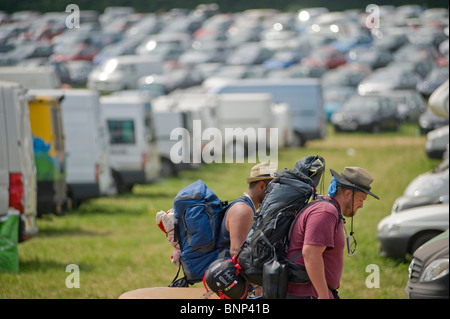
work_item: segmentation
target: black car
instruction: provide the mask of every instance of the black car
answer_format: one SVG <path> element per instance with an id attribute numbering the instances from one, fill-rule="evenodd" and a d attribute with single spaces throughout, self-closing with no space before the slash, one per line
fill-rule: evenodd
<path id="1" fill-rule="evenodd" d="M 396 105 L 392 99 L 386 97 L 373 95 L 367 95 L 363 96 L 359 95 L 354 95 L 347 100 L 340 109 L 332 114 L 331 121 L 336 131 L 368 131 L 376 133 L 382 130 L 393 130 L 397 131 L 400 127 L 401 120 Z"/>
<path id="2" fill-rule="evenodd" d="M 409 279 L 406 286 L 405 291 L 409 299 L 449 299 L 449 230 L 428 241 L 414 252 L 412 260 L 409 267 Z"/>

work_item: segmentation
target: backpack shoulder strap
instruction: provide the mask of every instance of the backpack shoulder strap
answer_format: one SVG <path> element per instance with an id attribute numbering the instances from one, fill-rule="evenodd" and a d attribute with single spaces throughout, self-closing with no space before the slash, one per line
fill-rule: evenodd
<path id="1" fill-rule="evenodd" d="M 338 226 L 339 224 L 343 218 L 341 213 L 338 207 L 334 202 L 333 200 L 329 199 L 322 195 L 319 195 L 312 201 L 303 207 L 296 215 L 291 225 L 288 235 L 288 240 L 290 240 L 292 229 L 294 224 L 297 220 L 298 218 L 305 209 L 312 206 L 317 203 L 325 201 L 333 205 L 336 209 L 338 213 Z M 295 259 L 299 257 L 299 256 L 295 258 Z"/>

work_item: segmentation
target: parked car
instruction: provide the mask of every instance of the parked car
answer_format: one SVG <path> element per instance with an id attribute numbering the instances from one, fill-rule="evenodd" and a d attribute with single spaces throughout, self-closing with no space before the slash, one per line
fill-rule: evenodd
<path id="1" fill-rule="evenodd" d="M 426 154 L 430 158 L 441 159 L 449 143 L 449 125 L 448 125 L 438 128 L 427 133 L 427 141 L 425 147 Z"/>
<path id="2" fill-rule="evenodd" d="M 273 54 L 272 50 L 268 49 L 264 47 L 258 43 L 254 42 L 249 42 L 251 43 L 246 43 L 239 46 L 236 50 L 231 52 L 225 62 L 226 64 L 235 65 L 246 65 L 261 64 L 272 56 Z"/>
<path id="3" fill-rule="evenodd" d="M 380 93 L 380 95 L 388 97 L 394 100 L 394 102 L 397 106 L 400 117 L 403 122 L 407 122 L 416 123 L 421 115 L 426 109 L 426 103 L 424 99 L 420 93 L 415 90 L 394 90 Z"/>
<path id="4" fill-rule="evenodd" d="M 405 290 L 408 299 L 449 299 L 449 230 L 429 240 L 415 251 L 409 267 L 409 279 L 406 285 Z"/>
<path id="5" fill-rule="evenodd" d="M 259 65 L 223 65 L 214 75 L 207 78 L 203 81 L 202 86 L 206 89 L 212 89 L 223 85 L 234 80 L 243 79 L 262 78 L 266 70 L 263 66 Z"/>
<path id="6" fill-rule="evenodd" d="M 425 52 L 418 52 L 414 54 L 414 55 L 399 61 L 395 61 L 395 63 L 389 65 L 390 68 L 396 68 L 416 73 L 420 77 L 420 81 L 428 75 L 436 65 L 432 57 L 428 56 Z"/>
<path id="7" fill-rule="evenodd" d="M 127 89 L 136 89 L 138 80 L 140 77 L 154 73 L 162 73 L 163 67 L 161 61 L 149 56 L 127 55 L 109 59 L 92 70 L 88 77 L 87 86 L 90 89 L 108 92 L 117 91 Z"/>
<path id="8" fill-rule="evenodd" d="M 370 33 L 366 32 L 352 32 L 354 33 L 338 36 L 337 40 L 329 44 L 334 47 L 340 51 L 345 53 L 353 49 L 358 48 L 365 48 L 372 47 L 373 43 Z"/>
<path id="9" fill-rule="evenodd" d="M 353 131 L 362 130 L 376 133 L 382 130 L 392 130 L 397 131 L 400 127 L 400 117 L 396 106 L 392 99 L 380 96 L 373 95 L 369 96 L 354 95 L 348 99 L 340 109 L 334 112 L 331 118 L 331 121 L 336 131 Z"/>
<path id="10" fill-rule="evenodd" d="M 318 66 L 325 67 L 330 69 L 335 68 L 348 62 L 347 61 L 345 54 L 334 48 L 330 46 L 324 46 L 312 51 L 314 51 L 312 54 L 302 59 L 301 64 L 308 66 Z"/>
<path id="11" fill-rule="evenodd" d="M 397 50 L 401 47 L 409 43 L 408 37 L 406 33 L 404 32 L 387 32 L 382 35 L 382 37 L 375 37 L 374 40 L 374 47 L 375 47 L 393 52 Z"/>
<path id="12" fill-rule="evenodd" d="M 279 69 L 286 68 L 292 65 L 300 62 L 303 56 L 302 55 L 302 51 L 300 50 L 294 50 L 290 49 L 292 50 L 284 50 L 275 52 L 272 57 L 263 62 L 264 66 L 268 69 Z"/>
<path id="13" fill-rule="evenodd" d="M 347 61 L 350 63 L 357 63 L 366 65 L 373 69 L 376 69 L 387 66 L 393 59 L 392 53 L 390 51 L 381 49 L 382 48 L 371 47 L 369 48 L 361 47 L 350 50 L 347 54 Z"/>
<path id="14" fill-rule="evenodd" d="M 199 43 L 201 42 L 195 41 L 191 49 L 186 50 L 185 52 L 181 54 L 178 60 L 179 63 L 187 65 L 194 65 L 202 63 L 210 63 L 217 62 L 224 63 L 229 54 L 229 49 L 225 42 L 217 41 Z"/>
<path id="15" fill-rule="evenodd" d="M 323 92 L 324 100 L 324 107 L 327 117 L 328 121 L 331 121 L 331 118 L 334 112 L 340 109 L 347 100 L 352 96 L 356 94 L 356 90 L 354 87 L 340 86 L 333 86 L 328 88 Z"/>
<path id="16" fill-rule="evenodd" d="M 449 204 L 449 168 L 447 164 L 446 167 L 440 166 L 431 171 L 421 174 L 411 181 L 406 188 L 402 196 L 396 199 L 392 208 L 391 214 L 401 213 L 408 209 L 419 206 L 445 203 Z"/>
<path id="17" fill-rule="evenodd" d="M 446 118 L 441 117 L 436 115 L 428 106 L 423 113 L 419 116 L 419 120 L 418 121 L 421 134 L 426 134 L 431 131 L 449 124 L 449 120 Z"/>
<path id="18" fill-rule="evenodd" d="M 68 61 L 66 64 L 67 67 L 69 72 L 70 79 L 69 83 L 74 86 L 85 87 L 87 83 L 87 80 L 89 75 L 92 71 L 93 70 L 93 66 L 92 62 L 88 61 Z"/>
<path id="19" fill-rule="evenodd" d="M 328 89 L 330 87 L 336 86 L 349 87 L 357 87 L 361 81 L 369 75 L 371 71 L 369 67 L 365 67 L 364 65 L 360 65 L 355 63 L 356 64 L 346 64 L 337 68 L 325 72 L 321 79 L 322 81 L 322 86 Z"/>
<path id="20" fill-rule="evenodd" d="M 189 68 L 176 68 L 178 69 L 167 70 L 161 74 L 154 74 L 143 77 L 138 80 L 138 89 L 144 91 L 148 91 L 152 95 L 156 97 L 163 94 L 154 94 L 162 91 L 165 94 L 169 93 L 177 89 L 181 89 L 201 84 L 203 78 L 201 76 L 198 72 Z"/>
<path id="21" fill-rule="evenodd" d="M 371 94 L 393 90 L 406 89 L 415 89 L 421 78 L 415 72 L 401 69 L 397 68 L 393 68 L 385 67 L 377 70 L 364 79 L 358 86 L 358 92 L 360 95 Z"/>
<path id="22" fill-rule="evenodd" d="M 94 58 L 92 62 L 96 65 L 103 63 L 108 59 L 120 56 L 127 55 L 132 55 L 136 54 L 136 49 L 140 42 L 136 39 L 128 38 L 123 40 L 104 47 Z"/>
<path id="23" fill-rule="evenodd" d="M 429 205 L 411 208 L 400 214 L 390 215 L 384 218 L 378 223 L 377 232 L 377 238 L 379 241 L 379 254 L 383 257 L 398 259 L 405 259 L 408 254 L 413 254 L 419 247 L 432 238 L 445 231 L 449 228 L 449 204 L 438 204 L 436 205 Z"/>
<path id="24" fill-rule="evenodd" d="M 419 82 L 417 85 L 417 90 L 425 96 L 429 96 L 441 85 L 447 80 L 449 79 L 449 69 L 447 65 L 443 67 L 439 67 L 432 69 L 430 73 L 426 76 L 424 80 Z"/>
<path id="25" fill-rule="evenodd" d="M 50 56 L 50 60 L 54 62 L 63 62 L 79 60 L 93 61 L 94 57 L 98 54 L 98 50 L 95 46 L 86 44 L 77 44 L 79 45 L 63 47 L 56 51 Z"/>
<path id="26" fill-rule="evenodd" d="M 448 120 L 449 118 L 449 78 L 444 83 L 439 86 L 431 95 L 428 101 L 430 110 L 436 115 L 440 117 L 444 118 Z"/>

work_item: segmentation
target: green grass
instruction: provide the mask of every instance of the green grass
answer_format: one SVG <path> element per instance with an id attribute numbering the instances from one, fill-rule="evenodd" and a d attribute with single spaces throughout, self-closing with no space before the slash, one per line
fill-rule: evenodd
<path id="1" fill-rule="evenodd" d="M 178 177 L 161 180 L 156 184 L 135 186 L 132 193 L 89 201 L 64 216 L 46 215 L 38 220 L 39 233 L 33 238 L 19 245 L 20 270 L 18 274 L 0 273 L 0 298 L 117 298 L 124 292 L 135 289 L 156 286 L 168 286 L 178 270 L 169 260 L 173 249 L 155 223 L 155 213 L 161 209 L 167 210 L 172 207 L 173 198 L 181 188 L 199 179 L 203 179 L 222 199 L 231 200 L 241 195 L 247 185 L 245 180 L 253 164 L 216 164 L 204 165 L 198 170 L 182 172 Z M 296 161 L 304 156 L 319 154 L 326 159 L 327 170 L 321 190 L 325 192 L 331 176 L 327 168 L 332 168 L 340 172 L 346 166 L 360 166 L 368 170 L 374 177 L 373 190 L 382 199 L 378 201 L 370 197 L 354 219 L 355 235 L 358 241 L 357 253 L 352 257 L 346 257 L 340 292 L 341 298 L 379 298 L 394 299 L 405 298 L 404 287 L 408 278 L 408 263 L 382 258 L 378 255 L 378 242 L 376 238 L 376 228 L 379 221 L 389 214 L 394 200 L 401 195 L 409 182 L 418 175 L 430 170 L 440 162 L 426 157 L 424 149 L 426 138 L 416 134 L 416 127 L 409 124 L 396 133 L 367 134 L 363 133 L 335 133 L 330 129 L 327 139 L 309 142 L 305 148 L 281 150 L 279 154 L 279 169 L 292 168 Z M 66 279 L 69 273 L 65 271 L 68 264 L 77 264 L 80 270 L 80 288 L 66 288 Z M 378 265 L 380 288 L 366 288 L 366 279 L 372 272 L 366 272 L 366 267 L 373 264 Z"/>

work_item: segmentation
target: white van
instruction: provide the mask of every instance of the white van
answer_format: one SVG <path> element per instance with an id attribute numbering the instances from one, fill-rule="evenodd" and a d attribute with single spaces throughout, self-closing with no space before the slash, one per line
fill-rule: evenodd
<path id="1" fill-rule="evenodd" d="M 37 210 L 37 192 L 36 169 L 34 158 L 33 143 L 33 139 L 31 131 L 29 109 L 26 97 L 25 91 L 22 86 L 16 83 L 0 81 L 0 218 L 6 216 L 10 208 L 18 210 L 20 214 L 19 241 L 23 241 L 39 231 L 36 224 Z"/>
<path id="2" fill-rule="evenodd" d="M 137 89 L 138 79 L 146 75 L 163 73 L 163 62 L 150 56 L 128 55 L 111 58 L 92 70 L 88 77 L 87 88 L 107 92 L 124 90 Z"/>
<path id="3" fill-rule="evenodd" d="M 103 117 L 110 136 L 109 146 L 110 156 L 110 162 L 113 169 L 113 175 L 117 187 L 120 192 L 130 190 L 134 184 L 141 184 L 150 183 L 158 178 L 160 170 L 160 159 L 153 121 L 151 107 L 149 100 L 140 96 L 128 96 L 101 96 L 100 101 L 103 107 Z"/>
<path id="4" fill-rule="evenodd" d="M 288 104 L 291 110 L 292 120 L 292 124 L 295 134 L 295 144 L 301 146 L 305 144 L 308 140 L 325 138 L 326 134 L 326 125 L 327 121 L 324 109 L 320 80 L 316 79 L 304 78 L 306 79 L 248 79 L 236 80 L 211 89 L 210 93 L 270 93 L 275 104 L 282 103 Z"/>
<path id="5" fill-rule="evenodd" d="M 215 111 L 217 124 L 222 134 L 223 140 L 222 142 L 225 150 L 225 155 L 229 155 L 233 154 L 233 148 L 236 152 L 244 150 L 244 154 L 250 154 L 254 153 L 250 147 L 251 145 L 255 147 L 254 151 L 258 151 L 260 147 L 261 137 L 267 139 L 265 143 L 267 150 L 270 145 L 275 145 L 278 150 L 278 135 L 271 134 L 270 128 L 276 128 L 272 109 L 273 105 L 271 95 L 267 93 L 226 93 L 217 95 L 216 112 Z M 237 134 L 227 134 L 227 130 L 235 132 Z M 261 129 L 265 136 L 260 136 Z M 238 134 L 242 130 L 245 134 Z"/>
<path id="6" fill-rule="evenodd" d="M 160 175 L 164 177 L 176 175 L 177 172 L 186 169 L 194 169 L 199 167 L 192 162 L 192 153 L 189 154 L 189 159 L 185 164 L 182 160 L 179 164 L 172 161 L 170 153 L 175 144 L 179 143 L 179 140 L 171 140 L 171 134 L 174 129 L 181 128 L 184 135 L 180 139 L 184 144 L 182 147 L 187 150 L 192 150 L 191 139 L 193 133 L 192 128 L 193 120 L 191 112 L 172 109 L 155 109 L 154 107 L 153 111 L 156 135 L 161 161 L 161 171 Z"/>
<path id="7" fill-rule="evenodd" d="M 109 143 L 108 133 L 102 117 L 103 112 L 101 107 L 99 94 L 97 91 L 82 89 L 56 89 L 54 90 L 29 90 L 30 95 L 50 96 L 60 98 L 61 102 L 62 118 L 66 149 L 66 180 L 68 188 L 68 194 L 72 201 L 72 206 L 77 207 L 83 200 L 116 193 L 115 187 L 109 160 Z"/>
<path id="8" fill-rule="evenodd" d="M 9 66 L 7 67 L 0 67 L 0 80 L 7 81 L 15 82 L 21 84 L 24 88 L 29 89 L 39 88 L 40 89 L 48 89 L 57 88 L 61 87 L 61 82 L 59 77 L 54 67 L 52 66 Z"/>

